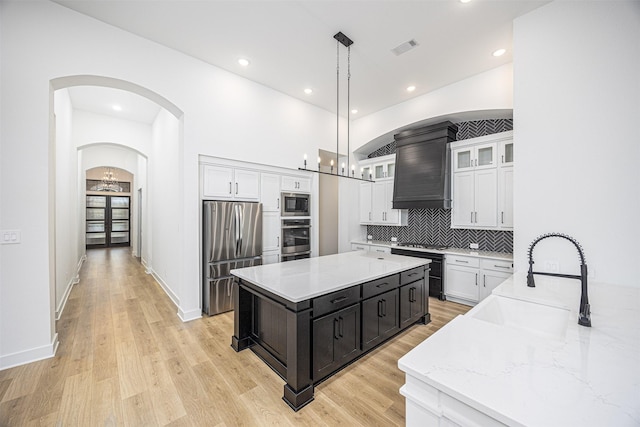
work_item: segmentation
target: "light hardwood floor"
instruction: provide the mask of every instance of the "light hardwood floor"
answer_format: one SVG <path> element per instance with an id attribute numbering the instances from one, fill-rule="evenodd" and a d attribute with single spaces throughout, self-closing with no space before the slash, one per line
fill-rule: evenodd
<path id="1" fill-rule="evenodd" d="M 315 400 L 297 413 L 292 411 L 282 399 L 284 381 L 250 351 L 234 352 L 230 346 L 234 317 L 229 313 L 184 323 L 176 315 L 176 308 L 156 282 L 131 255 L 128 248 L 90 250 L 81 271 L 80 282 L 73 289 L 57 327 L 60 343 L 56 357 L 0 372 L 0 426 L 139 426 L 334 425 L 404 425 L 405 399 L 397 392 L 404 382 L 404 375 L 397 367 L 398 359 L 457 315 L 465 313 L 469 308 L 462 305 L 430 299 L 431 324 L 414 326 L 316 387 Z"/>

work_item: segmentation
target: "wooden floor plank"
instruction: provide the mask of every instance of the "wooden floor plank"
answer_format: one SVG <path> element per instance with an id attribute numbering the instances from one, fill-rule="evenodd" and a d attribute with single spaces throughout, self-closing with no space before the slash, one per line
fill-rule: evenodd
<path id="1" fill-rule="evenodd" d="M 397 368 L 398 359 L 459 314 L 463 314 L 470 308 L 458 304 L 429 299 L 432 323 L 410 328 L 316 387 L 314 401 L 295 413 L 282 399 L 284 381 L 250 350 L 237 353 L 230 348 L 233 325 L 233 312 L 183 323 L 176 314 L 178 310 L 161 288 L 125 247 L 106 250 L 90 250 L 80 272 L 80 283 L 72 288 L 65 310 L 56 324 L 60 345 L 54 358 L 0 371 L 0 426 L 47 426 L 70 425 L 117 426 L 213 426 L 228 427 L 240 425 L 325 426 L 404 425 L 405 401 L 398 391 L 404 382 L 404 373 Z"/>

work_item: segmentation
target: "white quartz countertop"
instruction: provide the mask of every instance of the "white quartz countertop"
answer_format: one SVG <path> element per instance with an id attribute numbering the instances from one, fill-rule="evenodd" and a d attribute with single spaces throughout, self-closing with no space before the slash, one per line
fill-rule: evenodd
<path id="1" fill-rule="evenodd" d="M 493 251 L 487 251 L 459 248 L 448 248 L 443 250 L 433 249 L 425 249 L 399 246 L 396 244 L 388 241 L 366 240 L 352 240 L 351 243 L 356 244 L 360 244 L 402 249 L 420 252 L 424 252 L 444 254 L 471 256 L 481 258 L 495 259 L 513 261 L 513 254 Z"/>
<path id="2" fill-rule="evenodd" d="M 248 281 L 272 293 L 295 303 L 387 276 L 430 263 L 430 259 L 424 259 L 397 255 L 372 253 L 361 251 L 353 251 L 344 253 L 232 270 L 230 274 Z"/>
<path id="3" fill-rule="evenodd" d="M 589 282 L 592 328 L 577 325 L 577 315 L 580 298 L 580 284 L 579 280 L 540 276 L 535 276 L 536 288 L 526 287 L 526 273 L 518 273 L 494 290 L 493 294 L 465 315 L 459 316 L 400 359 L 399 366 L 407 374 L 508 425 L 545 426 L 627 426 L 640 424 L 640 289 Z M 534 328 L 541 324 L 553 326 L 552 334 L 542 334 L 537 330 L 527 330 L 510 325 L 508 313 L 496 321 L 489 321 L 478 315 L 490 305 L 499 303 L 527 305 L 550 315 L 532 319 Z M 552 317 L 566 313 L 565 322 L 556 322 Z"/>

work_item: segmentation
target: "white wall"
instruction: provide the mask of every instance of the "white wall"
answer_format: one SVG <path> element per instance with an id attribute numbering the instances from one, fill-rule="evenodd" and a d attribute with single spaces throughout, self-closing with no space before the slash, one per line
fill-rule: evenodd
<path id="1" fill-rule="evenodd" d="M 148 178 L 150 182 L 148 199 L 149 205 L 149 225 L 152 238 L 151 247 L 151 253 L 152 259 L 147 261 L 147 267 L 175 302 L 179 305 L 180 285 L 179 279 L 181 258 L 180 228 L 182 227 L 180 213 L 180 204 L 181 180 L 180 173 L 179 121 L 163 108 L 158 115 L 152 127 L 152 149 L 149 161 L 149 174 Z"/>
<path id="2" fill-rule="evenodd" d="M 491 110 L 510 110 L 513 105 L 513 73 L 512 64 L 507 64 L 463 80 L 434 91 L 353 121 L 351 139 L 351 149 L 356 150 L 365 144 L 385 134 L 391 133 L 385 144 L 393 140 L 393 132 L 401 127 L 432 118 L 464 112 L 469 112 Z"/>
<path id="3" fill-rule="evenodd" d="M 514 135 L 516 163 L 514 183 L 515 230 L 514 235 L 515 266 L 518 271 L 528 268 L 526 254 L 529 243 L 540 234 L 556 231 L 571 235 L 584 245 L 587 263 L 594 280 L 640 287 L 637 271 L 639 258 L 637 247 L 640 236 L 640 146 L 637 129 L 640 107 L 640 8 L 639 2 L 553 2 L 514 21 Z M 575 273 L 579 272 L 577 253 L 567 242 L 559 241 L 535 247 L 535 267 L 543 271 L 546 260 L 559 261 L 561 271 Z"/>
<path id="4" fill-rule="evenodd" d="M 110 142 L 129 147 L 147 156 L 149 155 L 152 141 L 151 136 L 151 125 L 130 120 L 126 120 L 106 115 L 76 109 L 74 110 L 73 127 L 74 146 L 78 147 L 93 143 L 99 143 Z"/>
<path id="5" fill-rule="evenodd" d="M 52 353 L 54 347 L 49 267 L 53 226 L 49 222 L 49 190 L 42 183 L 54 181 L 50 164 L 49 137 L 50 80 L 66 76 L 87 75 L 105 76 L 135 83 L 169 100 L 183 112 L 178 131 L 182 144 L 178 158 L 181 190 L 177 204 L 180 218 L 176 244 L 180 251 L 177 277 L 180 305 L 179 312 L 185 320 L 200 316 L 199 246 L 198 221 L 198 155 L 202 154 L 296 168 L 303 154 L 334 147 L 335 117 L 327 112 L 207 64 L 67 9 L 52 2 L 33 2 L 0 2 L 0 45 L 2 59 L 0 75 L 2 113 L 0 135 L 0 228 L 5 229 L 22 229 L 22 244 L 1 246 L 0 296 L 2 300 L 0 308 L 0 368 Z M 14 180 L 27 170 L 30 174 L 30 180 Z"/>
<path id="6" fill-rule="evenodd" d="M 73 110 L 67 89 L 55 92 L 54 104 L 56 119 L 55 143 L 56 147 L 56 203 L 55 210 L 56 244 L 56 272 L 55 295 L 56 319 L 61 313 L 72 286 L 78 279 L 78 270 L 83 252 L 78 252 L 78 201 L 76 194 L 77 186 L 77 155 L 72 140 Z"/>

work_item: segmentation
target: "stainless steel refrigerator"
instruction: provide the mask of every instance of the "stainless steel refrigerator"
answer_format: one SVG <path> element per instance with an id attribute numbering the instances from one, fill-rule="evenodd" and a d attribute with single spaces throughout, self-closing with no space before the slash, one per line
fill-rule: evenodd
<path id="1" fill-rule="evenodd" d="M 218 314 L 233 309 L 232 289 L 233 277 L 229 274 L 232 269 L 261 265 L 262 245 L 262 207 L 260 203 L 243 202 L 203 201 L 203 312 L 209 315 Z"/>

